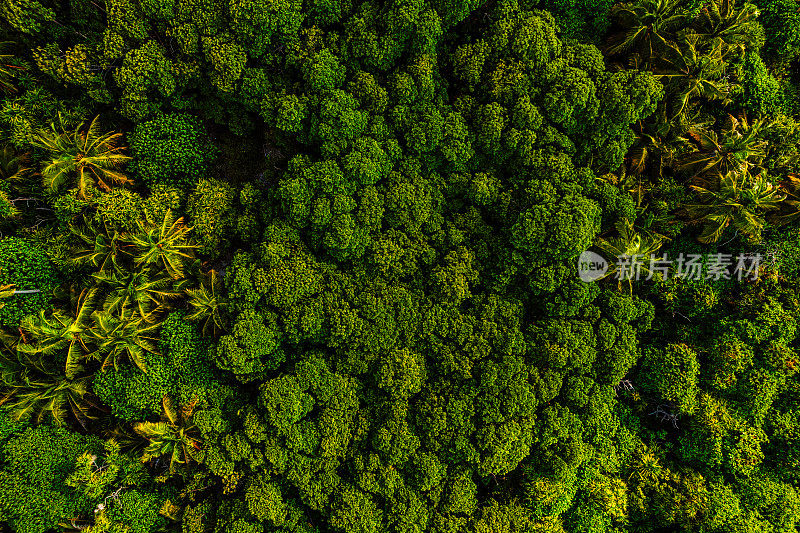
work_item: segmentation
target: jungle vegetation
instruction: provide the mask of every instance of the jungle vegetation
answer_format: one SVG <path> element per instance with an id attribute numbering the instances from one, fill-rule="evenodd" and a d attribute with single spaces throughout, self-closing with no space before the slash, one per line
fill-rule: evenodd
<path id="1" fill-rule="evenodd" d="M 27 533 L 280 533 L 793 533 L 800 517 L 800 0 L 80 0 L 0 0 L 0 531 Z M 588 249 L 611 260 L 620 255 L 695 257 L 703 275 L 694 279 L 649 271 L 646 279 L 581 281 L 577 257 Z M 713 264 L 743 255 L 763 257 L 753 276 L 740 279 Z"/>

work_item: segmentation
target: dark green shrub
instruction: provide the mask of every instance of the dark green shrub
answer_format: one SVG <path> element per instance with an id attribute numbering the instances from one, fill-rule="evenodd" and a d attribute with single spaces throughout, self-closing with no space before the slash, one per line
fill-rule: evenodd
<path id="1" fill-rule="evenodd" d="M 72 473 L 77 458 L 87 451 L 98 453 L 102 448 L 100 440 L 95 437 L 87 437 L 62 428 L 47 426 L 38 426 L 11 437 L 1 449 L 0 474 L 0 523 L 5 522 L 19 533 L 42 533 L 58 529 L 58 525 L 76 516 L 91 514 L 91 504 L 85 496 L 64 484 L 66 477 Z"/>
<path id="2" fill-rule="evenodd" d="M 156 415 L 160 412 L 160 403 L 163 397 L 171 393 L 176 376 L 174 371 L 166 362 L 163 356 L 148 353 L 145 358 L 148 371 L 146 374 L 131 366 L 122 366 L 118 369 L 112 368 L 98 373 L 94 379 L 93 386 L 94 392 L 102 402 L 110 407 L 114 416 L 126 420 L 139 420 Z"/>
<path id="3" fill-rule="evenodd" d="M 591 42 L 599 45 L 609 25 L 609 16 L 610 8 L 615 4 L 615 0 L 545 0 L 531 3 L 536 7 L 550 11 L 553 15 L 561 30 L 562 37 L 576 39 L 582 42 Z"/>
<path id="4" fill-rule="evenodd" d="M 686 414 L 693 414 L 697 407 L 698 379 L 700 367 L 696 353 L 689 346 L 682 344 L 673 344 L 668 346 L 663 350 L 650 350 L 645 353 L 641 367 L 641 381 L 646 392 L 651 394 L 658 400 L 674 404 L 679 412 Z"/>
<path id="5" fill-rule="evenodd" d="M 747 54 L 742 66 L 742 84 L 741 105 L 747 109 L 748 113 L 753 116 L 768 115 L 773 115 L 785 109 L 783 89 L 779 80 L 772 76 L 758 53 L 754 52 Z"/>
<path id="6" fill-rule="evenodd" d="M 234 205 L 237 194 L 231 185 L 216 179 L 201 178 L 194 192 L 189 198 L 187 210 L 191 218 L 195 234 L 203 245 L 202 252 L 216 258 L 226 246 L 236 224 L 236 213 Z"/>
<path id="7" fill-rule="evenodd" d="M 776 60 L 788 62 L 795 58 L 800 52 L 800 2 L 796 0 L 757 0 L 753 2 L 762 10 L 759 19 L 765 30 L 766 43 L 764 52 Z"/>
<path id="8" fill-rule="evenodd" d="M 123 493 L 110 509 L 107 514 L 112 521 L 125 528 L 126 533 L 148 533 L 161 530 L 166 524 L 166 519 L 158 513 L 163 502 L 158 494 L 140 491 L 134 489 Z"/>
<path id="9" fill-rule="evenodd" d="M 0 310 L 0 324 L 7 326 L 16 326 L 22 317 L 39 311 L 48 307 L 52 292 L 57 283 L 56 272 L 47 255 L 43 250 L 25 240 L 14 237 L 8 237 L 0 240 L 0 284 L 15 284 L 17 291 L 28 290 L 36 290 L 40 292 L 28 294 L 16 294 L 4 301 L 4 305 Z"/>
<path id="10" fill-rule="evenodd" d="M 207 172 L 207 165 L 213 160 L 215 150 L 211 145 L 198 119 L 188 114 L 171 113 L 159 115 L 155 118 L 137 125 L 134 130 L 131 140 L 131 147 L 134 158 L 131 167 L 137 177 L 150 187 L 160 183 L 189 189 Z"/>
<path id="11" fill-rule="evenodd" d="M 144 207 L 144 201 L 138 193 L 122 188 L 114 188 L 108 193 L 99 196 L 97 203 L 97 215 L 121 229 L 131 230 L 135 228 L 137 221 L 141 219 L 141 215 Z"/>

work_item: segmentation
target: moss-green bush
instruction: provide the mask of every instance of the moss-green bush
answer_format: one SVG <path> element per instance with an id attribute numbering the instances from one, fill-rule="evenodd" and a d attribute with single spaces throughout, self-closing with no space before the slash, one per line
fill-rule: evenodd
<path id="1" fill-rule="evenodd" d="M 64 480 L 72 473 L 77 458 L 86 451 L 97 453 L 102 449 L 101 441 L 95 437 L 80 435 L 67 429 L 48 426 L 38 426 L 11 437 L 0 449 L 0 523 L 4 522 L 20 533 L 43 533 L 56 529 L 63 519 L 91 513 L 91 505 L 84 495 L 65 485 Z"/>
<path id="2" fill-rule="evenodd" d="M 130 140 L 130 145 L 134 159 L 130 166 L 135 176 L 151 187 L 157 184 L 173 185 L 183 189 L 190 188 L 208 172 L 208 165 L 214 158 L 214 150 L 199 120 L 191 115 L 180 113 L 159 114 L 151 120 L 139 124 L 135 127 Z"/>
<path id="3" fill-rule="evenodd" d="M 213 178 L 201 178 L 195 190 L 189 198 L 187 209 L 191 218 L 195 234 L 203 245 L 202 252 L 212 257 L 217 257 L 227 245 L 236 224 L 236 212 L 234 208 L 234 204 L 237 195 L 233 187 L 227 183 Z"/>
<path id="4" fill-rule="evenodd" d="M 22 317 L 48 308 L 51 300 L 53 290 L 57 284 L 57 274 L 47 255 L 42 249 L 27 241 L 16 237 L 7 237 L 0 240 L 0 284 L 14 284 L 17 290 L 36 290 L 40 292 L 29 294 L 16 294 L 5 300 L 3 306 L 0 310 L 0 324 L 7 326 L 16 326 Z"/>

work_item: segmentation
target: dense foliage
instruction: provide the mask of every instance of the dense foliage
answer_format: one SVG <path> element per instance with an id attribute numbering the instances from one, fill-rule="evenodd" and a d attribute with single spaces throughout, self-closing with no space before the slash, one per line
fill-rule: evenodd
<path id="1" fill-rule="evenodd" d="M 307 0 L 0 0 L 0 349 L 0 531 L 116 533 L 251 533 L 794 532 L 800 524 L 800 114 L 800 3 L 795 0 L 495 0 Z M 604 278 L 581 279 L 578 258 L 589 249 L 612 264 Z M 648 262 L 650 256 L 691 259 L 700 275 L 692 277 Z M 619 257 L 644 256 L 641 279 L 627 279 Z"/>

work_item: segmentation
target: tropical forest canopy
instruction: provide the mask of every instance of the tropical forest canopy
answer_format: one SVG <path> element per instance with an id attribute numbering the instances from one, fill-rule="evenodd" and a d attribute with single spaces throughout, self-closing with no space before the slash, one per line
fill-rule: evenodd
<path id="1" fill-rule="evenodd" d="M 797 532 L 800 509 L 800 1 L 796 0 L 444 0 L 0 0 L 0 531 L 114 533 L 406 533 Z M 616 258 L 693 257 L 701 275 L 684 277 L 643 267 L 642 279 L 625 279 Z M 589 249 L 612 265 L 602 280 L 581 280 L 578 257 Z M 721 258 L 762 258 L 746 277 L 718 268 Z"/>

